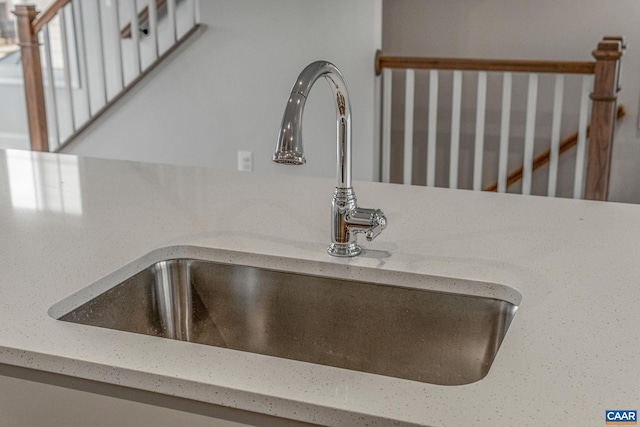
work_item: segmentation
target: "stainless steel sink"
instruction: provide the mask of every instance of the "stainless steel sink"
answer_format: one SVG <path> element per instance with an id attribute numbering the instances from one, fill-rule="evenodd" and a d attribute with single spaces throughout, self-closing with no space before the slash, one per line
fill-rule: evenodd
<path id="1" fill-rule="evenodd" d="M 60 317 L 64 321 L 186 341 L 441 385 L 458 385 L 472 383 L 486 376 L 517 309 L 517 305 L 498 299 L 447 293 L 278 271 L 260 268 L 188 259 L 176 259 L 156 263 Z"/>

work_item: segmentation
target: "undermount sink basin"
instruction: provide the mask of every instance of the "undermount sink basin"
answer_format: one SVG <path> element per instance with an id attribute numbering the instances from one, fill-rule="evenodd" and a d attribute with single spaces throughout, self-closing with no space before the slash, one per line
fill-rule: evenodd
<path id="1" fill-rule="evenodd" d="M 441 385 L 458 385 L 472 383 L 486 376 L 517 309 L 516 305 L 500 299 L 456 294 L 279 271 L 261 268 L 190 259 L 173 259 L 156 263 L 61 316 L 59 320 L 267 355 Z"/>

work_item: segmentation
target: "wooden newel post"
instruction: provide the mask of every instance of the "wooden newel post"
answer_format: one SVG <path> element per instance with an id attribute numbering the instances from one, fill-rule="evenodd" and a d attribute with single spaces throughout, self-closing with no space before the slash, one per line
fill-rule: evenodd
<path id="1" fill-rule="evenodd" d="M 33 31 L 32 22 L 38 13 L 33 5 L 16 5 L 14 13 L 17 18 L 19 43 L 21 48 L 21 54 L 29 131 L 31 149 L 35 151 L 49 151 L 43 80 L 38 38 L 38 34 Z"/>
<path id="2" fill-rule="evenodd" d="M 616 119 L 617 97 L 619 80 L 620 62 L 624 47 L 624 41 L 621 37 L 616 39 L 609 37 L 599 43 L 598 48 L 592 53 L 596 60 L 594 90 L 591 96 L 593 103 L 592 107 L 591 130 L 589 139 L 588 160 L 584 198 L 591 200 L 607 200 L 608 192 L 612 148 Z"/>

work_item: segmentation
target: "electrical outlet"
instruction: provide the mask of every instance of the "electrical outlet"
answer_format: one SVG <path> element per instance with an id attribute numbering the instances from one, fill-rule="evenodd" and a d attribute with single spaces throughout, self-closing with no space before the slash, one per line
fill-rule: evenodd
<path id="1" fill-rule="evenodd" d="M 237 167 L 238 171 L 252 171 L 253 167 L 252 152 L 248 151 L 237 151 Z"/>

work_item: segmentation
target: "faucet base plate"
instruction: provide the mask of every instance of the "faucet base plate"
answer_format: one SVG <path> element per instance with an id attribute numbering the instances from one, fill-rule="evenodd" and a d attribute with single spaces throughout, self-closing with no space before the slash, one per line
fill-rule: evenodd
<path id="1" fill-rule="evenodd" d="M 351 257 L 359 255 L 362 251 L 361 247 L 354 243 L 348 244 L 332 243 L 327 249 L 328 255 L 339 257 Z"/>

